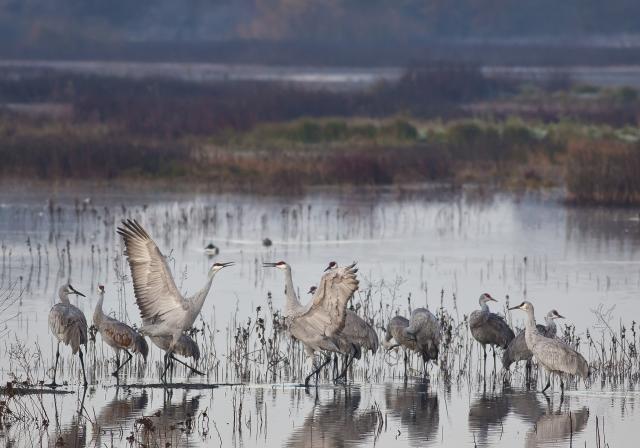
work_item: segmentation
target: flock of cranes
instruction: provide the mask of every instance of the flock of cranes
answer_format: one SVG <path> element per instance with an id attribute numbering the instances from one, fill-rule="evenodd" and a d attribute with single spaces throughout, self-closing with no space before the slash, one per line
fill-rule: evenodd
<path id="1" fill-rule="evenodd" d="M 93 316 L 93 323 L 104 341 L 116 352 L 116 370 L 112 373 L 117 378 L 121 369 L 138 353 L 146 360 L 148 353 L 147 337 L 165 353 L 161 379 L 166 382 L 166 373 L 177 361 L 198 374 L 204 374 L 174 356 L 197 359 L 201 356 L 196 342 L 187 334 L 200 314 L 216 274 L 234 263 L 214 263 L 209 270 L 205 285 L 191 297 L 185 297 L 179 292 L 165 257 L 144 228 L 134 220 L 127 220 L 116 230 L 123 240 L 133 283 L 134 293 L 142 324 L 138 330 L 105 314 L 102 309 L 105 291 L 103 286 L 99 286 L 99 296 Z M 265 268 L 276 268 L 284 272 L 286 304 L 284 312 L 286 327 L 292 337 L 302 343 L 313 368 L 304 380 L 305 387 L 332 360 L 332 354 L 345 356 L 342 371 L 334 377 L 335 382 L 346 381 L 347 372 L 354 359 L 360 359 L 363 351 L 377 352 L 379 344 L 377 333 L 370 323 L 348 308 L 348 303 L 359 286 L 356 264 L 341 267 L 335 262 L 329 263 L 318 285 L 309 288 L 310 302 L 302 304 L 296 294 L 290 265 L 283 261 L 263 264 Z M 495 346 L 504 348 L 503 365 L 507 371 L 513 362 L 525 360 L 529 363 L 532 357 L 550 373 L 544 392 L 549 387 L 551 374 L 561 374 L 561 387 L 564 392 L 563 374 L 577 375 L 586 378 L 589 372 L 587 361 L 578 352 L 556 337 L 555 319 L 563 317 L 554 309 L 545 317 L 547 326 L 536 326 L 533 305 L 526 301 L 510 310 L 526 311 L 525 330 L 516 336 L 503 317 L 490 311 L 487 303 L 498 301 L 485 292 L 479 299 L 480 308 L 469 315 L 469 331 L 482 346 L 486 368 L 486 344 L 492 347 L 495 367 Z M 401 316 L 392 317 L 386 329 L 383 345 L 387 351 L 399 346 L 404 348 L 404 372 L 407 377 L 407 350 L 415 352 L 423 359 L 425 375 L 427 363 L 437 361 L 442 335 L 440 322 L 428 309 L 418 308 L 413 311 L 409 319 Z M 60 342 L 71 347 L 73 354 L 78 354 L 82 368 L 83 382 L 87 385 L 82 347 L 87 345 L 87 321 L 82 311 L 69 302 L 69 295 L 85 296 L 68 283 L 59 289 L 60 302 L 55 304 L 49 314 L 49 327 L 58 341 L 52 386 L 57 386 L 55 380 L 59 357 Z M 324 353 L 325 360 L 316 364 L 316 353 Z M 120 364 L 121 351 L 128 357 Z"/>

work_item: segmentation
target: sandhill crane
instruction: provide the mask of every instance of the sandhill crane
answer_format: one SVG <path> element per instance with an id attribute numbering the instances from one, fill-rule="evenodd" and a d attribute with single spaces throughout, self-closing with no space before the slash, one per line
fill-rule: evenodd
<path id="1" fill-rule="evenodd" d="M 146 362 L 149 349 L 145 338 L 139 333 L 128 325 L 104 314 L 102 307 L 105 293 L 105 289 L 103 285 L 99 285 L 99 298 L 94 311 L 93 322 L 101 336 L 103 341 L 113 348 L 116 354 L 116 370 L 111 374 L 117 378 L 119 372 L 133 357 L 131 353 L 132 352 L 141 354 Z M 128 357 L 124 363 L 120 364 L 120 352 L 123 350 Z"/>
<path id="2" fill-rule="evenodd" d="M 71 346 L 73 354 L 78 354 L 82 368 L 84 387 L 87 383 L 83 355 L 81 345 L 86 346 L 88 338 L 87 335 L 87 321 L 82 311 L 78 308 L 69 302 L 69 295 L 74 294 L 78 296 L 87 297 L 79 292 L 69 283 L 59 287 L 59 296 L 60 302 L 55 304 L 51 309 L 48 318 L 49 328 L 58 341 L 57 345 L 53 381 L 48 385 L 52 387 L 57 387 L 55 379 L 60 354 L 59 351 L 60 342 Z"/>
<path id="3" fill-rule="evenodd" d="M 345 324 L 343 330 L 335 336 L 336 341 L 341 351 L 345 356 L 342 372 L 335 378 L 335 381 L 346 378 L 347 372 L 354 359 L 360 359 L 362 354 L 362 349 L 369 350 L 374 353 L 378 350 L 379 342 L 378 335 L 373 327 L 352 310 L 346 309 Z M 317 291 L 317 286 L 311 286 L 307 294 L 313 294 Z"/>
<path id="4" fill-rule="evenodd" d="M 441 342 L 441 328 L 438 320 L 430 311 L 425 308 L 418 308 L 412 312 L 410 320 L 400 316 L 394 316 L 390 321 L 387 328 L 383 345 L 388 351 L 398 346 L 402 346 L 421 355 L 424 365 L 424 372 L 426 375 L 426 365 L 430 359 L 434 361 L 438 359 L 440 340 Z M 406 379 L 408 357 L 405 349 L 404 358 L 404 374 Z M 393 339 L 395 343 L 390 342 Z"/>
<path id="5" fill-rule="evenodd" d="M 482 345 L 483 349 L 484 368 L 486 369 L 486 345 L 488 344 L 492 346 L 494 362 L 494 371 L 495 369 L 495 347 L 496 345 L 504 349 L 506 349 L 515 336 L 513 332 L 503 317 L 490 312 L 487 303 L 491 301 L 498 302 L 490 294 L 485 293 L 480 296 L 479 301 L 481 309 L 473 311 L 469 317 L 469 326 L 472 336 Z"/>
<path id="6" fill-rule="evenodd" d="M 171 369 L 174 361 L 180 363 L 194 373 L 203 377 L 204 373 L 189 365 L 174 356 L 177 355 L 187 358 L 193 358 L 196 363 L 200 357 L 200 352 L 197 344 L 192 337 L 185 333 L 186 334 L 182 334 L 177 344 L 175 344 L 173 351 L 169 356 L 169 368 Z M 149 338 L 153 343 L 162 350 L 166 352 L 169 350 L 171 343 L 171 337 L 154 336 Z"/>
<path id="7" fill-rule="evenodd" d="M 559 339 L 545 337 L 537 331 L 535 320 L 534 307 L 530 302 L 524 301 L 519 305 L 508 309 L 511 310 L 519 309 L 528 313 L 525 321 L 525 338 L 527 346 L 539 364 L 541 364 L 549 373 L 548 381 L 542 392 L 545 392 L 550 386 L 550 378 L 553 373 L 559 374 L 561 378 L 561 389 L 564 393 L 564 383 L 562 378 L 562 374 L 568 374 L 581 376 L 585 380 L 589 374 L 589 367 L 587 362 L 583 356 L 575 350 Z"/>
<path id="8" fill-rule="evenodd" d="M 170 356 L 183 333 L 191 328 L 202 308 L 205 300 L 211 288 L 214 277 L 221 269 L 233 265 L 233 262 L 221 263 L 214 263 L 208 273 L 208 278 L 203 288 L 187 299 L 178 290 L 166 260 L 156 244 L 141 225 L 134 220 L 122 221 L 122 226 L 116 230 L 122 236 L 125 244 L 127 257 L 131 271 L 136 300 L 143 322 L 141 333 L 150 336 L 171 337 L 171 341 L 165 356 L 165 364 L 163 378 L 168 366 Z"/>
<path id="9" fill-rule="evenodd" d="M 527 372 L 529 372 L 532 355 L 526 344 L 525 336 L 525 332 L 521 331 L 509 344 L 503 355 L 502 359 L 503 367 L 508 370 L 512 363 L 524 360 L 527 360 Z M 557 327 L 555 323 L 555 319 L 564 318 L 554 309 L 549 311 L 545 317 L 546 326 L 538 324 L 537 327 L 538 332 L 546 337 L 553 338 L 556 336 L 557 331 Z"/>
<path id="10" fill-rule="evenodd" d="M 285 315 L 288 331 L 294 338 L 302 342 L 308 355 L 312 360 L 316 351 L 326 351 L 341 353 L 336 336 L 344 329 L 346 318 L 346 306 L 348 300 L 358 287 L 355 264 L 345 267 L 332 269 L 323 275 L 311 302 L 305 306 L 300 303 L 295 293 L 290 266 L 284 260 L 276 263 L 264 263 L 263 267 L 275 267 L 284 271 L 286 284 L 285 291 L 287 301 Z M 307 388 L 312 375 L 318 375 L 322 368 L 332 360 L 330 356 L 306 377 L 304 383 Z"/>

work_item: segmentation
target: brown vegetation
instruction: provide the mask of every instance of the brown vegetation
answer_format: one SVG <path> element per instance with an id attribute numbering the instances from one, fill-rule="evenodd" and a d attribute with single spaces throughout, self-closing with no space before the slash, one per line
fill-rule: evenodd
<path id="1" fill-rule="evenodd" d="M 54 75 L 42 78 L 0 79 L 0 100 L 9 105 L 0 114 L 0 176 L 5 178 L 70 179 L 169 181 L 179 179 L 206 184 L 213 188 L 261 191 L 298 191 L 306 185 L 386 185 L 437 181 L 497 183 L 516 187 L 566 186 L 570 198 L 576 202 L 639 203 L 640 187 L 636 179 L 639 132 L 635 127 L 594 126 L 565 122 L 544 112 L 527 114 L 527 121 L 503 115 L 490 108 L 472 112 L 483 118 L 469 117 L 469 103 L 501 104 L 499 98 L 513 98 L 514 104 L 532 105 L 541 98 L 549 98 L 573 110 L 580 123 L 590 114 L 580 112 L 582 106 L 597 104 L 597 116 L 608 116 L 615 126 L 632 124 L 640 108 L 636 91 L 629 89 L 576 89 L 554 93 L 558 85 L 518 90 L 515 85 L 486 79 L 475 66 L 441 64 L 409 69 L 398 83 L 383 83 L 368 91 L 322 91 L 275 83 L 235 82 L 200 84 L 166 80 L 142 80 Z M 69 112 L 48 114 L 46 110 L 58 111 L 62 108 Z"/>

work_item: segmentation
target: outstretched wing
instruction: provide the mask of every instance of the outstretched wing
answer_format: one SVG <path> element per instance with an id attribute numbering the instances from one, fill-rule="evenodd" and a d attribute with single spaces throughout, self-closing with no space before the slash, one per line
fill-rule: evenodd
<path id="1" fill-rule="evenodd" d="M 175 309 L 184 308 L 185 303 L 176 286 L 165 257 L 148 234 L 137 221 L 133 220 L 122 221 L 122 226 L 116 230 L 123 238 L 125 244 L 127 260 L 130 266 L 136 300 L 142 319 L 145 323 L 152 322 Z"/>
<path id="2" fill-rule="evenodd" d="M 321 334 L 330 337 L 338 333 L 344 328 L 346 315 L 346 306 L 348 300 L 358 288 L 358 281 L 356 275 L 357 271 L 355 263 L 349 266 L 334 269 L 323 275 L 320 283 L 307 310 L 298 317 L 307 323 Z"/>

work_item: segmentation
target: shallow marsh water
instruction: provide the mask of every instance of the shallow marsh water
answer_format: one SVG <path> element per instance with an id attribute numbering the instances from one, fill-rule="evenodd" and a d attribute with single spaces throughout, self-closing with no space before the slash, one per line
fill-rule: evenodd
<path id="1" fill-rule="evenodd" d="M 287 260 L 293 267 L 294 281 L 302 295 L 318 280 L 328 261 L 359 262 L 361 290 L 355 301 L 381 328 L 394 313 L 408 314 L 408 306 L 444 307 L 460 321 L 477 307 L 477 297 L 485 291 L 502 301 L 492 308 L 503 313 L 506 299 L 513 305 L 526 297 L 535 304 L 539 320 L 551 306 L 560 311 L 582 339 L 581 351 L 590 360 L 598 355 L 584 342 L 587 329 L 596 340 L 606 333 L 592 311 L 600 307 L 612 326 L 630 325 L 640 313 L 640 222 L 637 209 L 567 208 L 552 198 L 427 189 L 407 191 L 317 192 L 294 198 L 165 193 L 100 193 L 66 190 L 54 193 L 31 190 L 0 193 L 1 291 L 12 290 L 14 297 L 1 317 L 4 355 L 0 363 L 1 383 L 13 379 L 49 382 L 55 348 L 47 327 L 47 312 L 56 299 L 57 287 L 68 279 L 90 298 L 74 301 L 90 318 L 99 282 L 106 285 L 105 310 L 132 324 L 138 322 L 128 271 L 115 230 L 122 217 L 135 217 L 143 223 L 170 260 L 180 288 L 190 294 L 201 286 L 212 261 L 236 261 L 236 266 L 219 272 L 198 324 L 207 378 L 188 377 L 178 368 L 172 382 L 247 383 L 206 390 L 174 388 L 171 397 L 158 388 L 115 387 L 111 350 L 98 339 L 88 348 L 90 386 L 82 403 L 76 362 L 64 348 L 60 375 L 74 394 L 24 398 L 24 407 L 34 416 L 44 409 L 50 423 L 47 428 L 22 421 L 0 429 L 0 440 L 20 446 L 54 445 L 60 437 L 71 437 L 66 446 L 128 446 L 131 440 L 157 446 L 266 446 L 475 446 L 596 446 L 596 419 L 610 446 L 628 446 L 640 419 L 635 403 L 640 394 L 634 382 L 573 384 L 561 403 L 558 387 L 549 399 L 525 387 L 520 368 L 506 387 L 490 366 L 483 382 L 475 344 L 467 377 L 446 382 L 436 367 L 430 367 L 428 385 L 417 377 L 418 360 L 412 360 L 411 379 L 402 383 L 402 354 L 392 353 L 356 362 L 353 384 L 345 389 L 322 380 L 318 390 L 295 387 L 306 365 L 300 362 L 266 371 L 264 360 L 250 357 L 257 337 L 256 318 L 263 317 L 270 335 L 270 291 L 273 310 L 284 306 L 282 273 L 261 268 L 263 261 Z M 121 384 L 137 385 L 157 383 L 161 352 L 153 347 L 149 362 L 127 368 Z M 249 328 L 248 346 L 240 363 L 236 351 L 238 328 Z M 287 340 L 279 350 L 293 359 L 303 359 Z M 220 255 L 210 259 L 202 249 L 211 241 L 220 248 Z M 509 315 L 514 325 L 523 326 L 518 312 Z M 274 241 L 268 248 L 261 244 L 264 237 Z"/>

